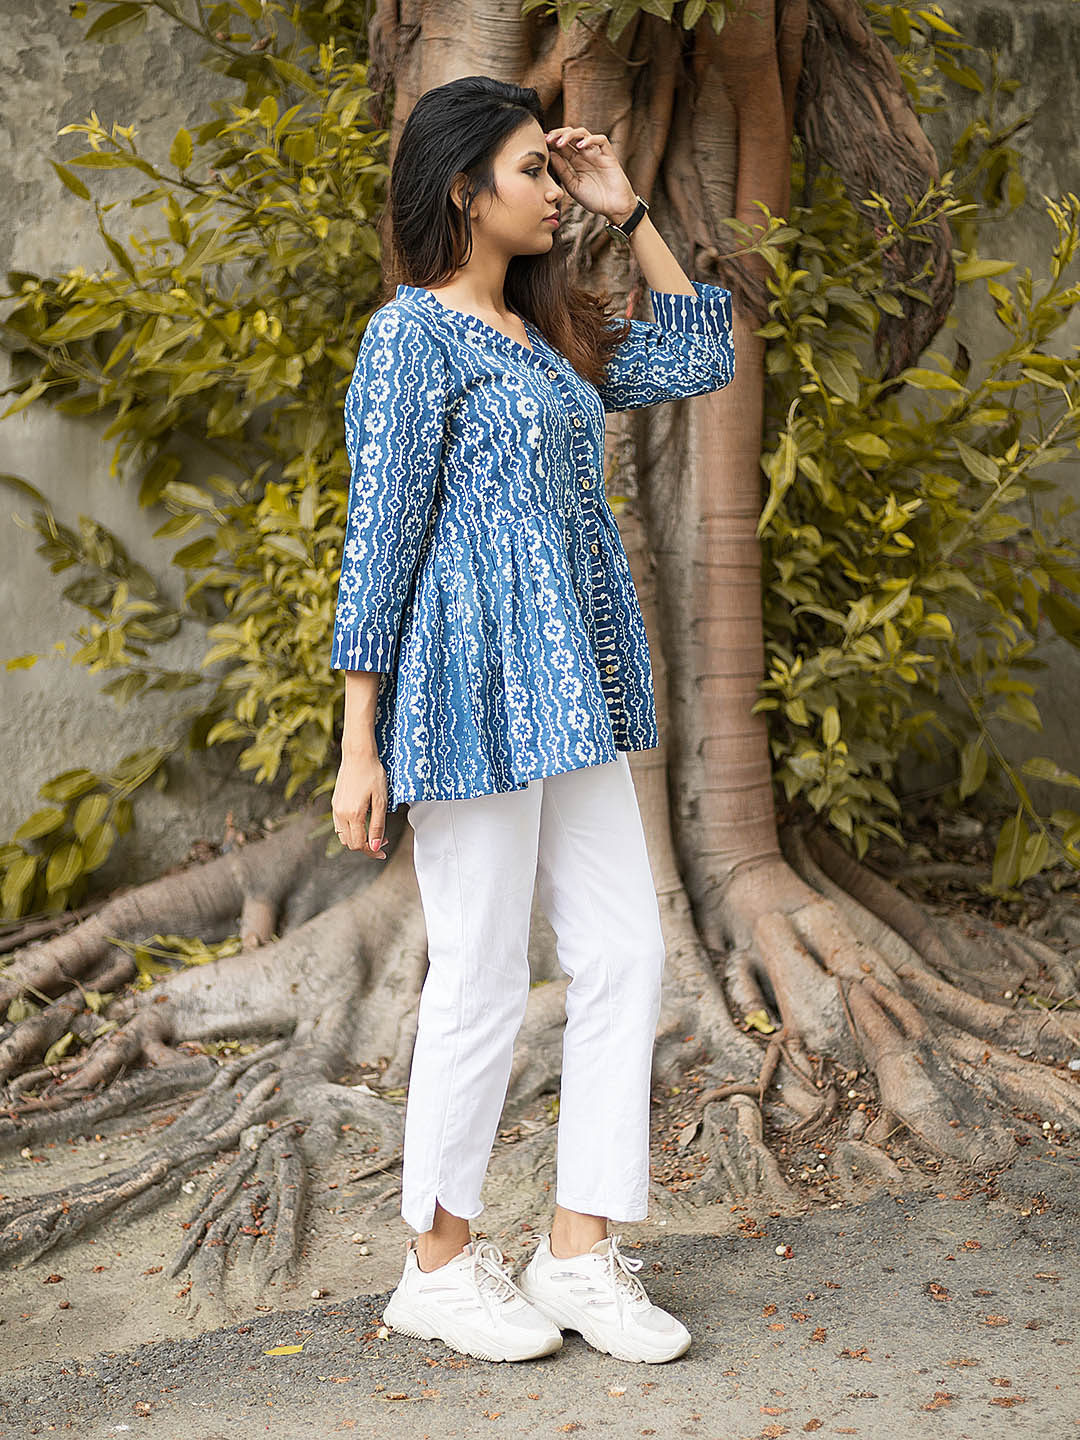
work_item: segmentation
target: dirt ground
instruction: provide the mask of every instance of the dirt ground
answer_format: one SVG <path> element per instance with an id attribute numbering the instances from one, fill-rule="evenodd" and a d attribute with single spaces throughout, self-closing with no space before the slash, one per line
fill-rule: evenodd
<path id="1" fill-rule="evenodd" d="M 657 1182 L 649 1219 L 620 1230 L 655 1300 L 683 1317 L 696 1341 L 681 1359 L 664 1366 L 631 1365 L 594 1351 L 570 1331 L 560 1352 L 535 1362 L 504 1366 L 458 1356 L 438 1343 L 378 1334 L 382 1309 L 400 1273 L 406 1235 L 391 1174 L 379 1205 L 364 1211 L 347 1181 L 349 1154 L 341 1152 L 312 1188 L 309 1238 L 295 1284 L 252 1295 L 239 1288 L 218 1299 L 198 1298 L 167 1271 L 205 1183 L 90 1241 L 0 1274 L 0 1438 L 70 1433 L 84 1440 L 131 1434 L 158 1440 L 404 1436 L 549 1435 L 583 1432 L 757 1440 L 804 1433 L 894 1438 L 899 1429 L 957 1440 L 1080 1434 L 1078 1359 L 1077 1165 L 1067 1153 L 1028 1145 L 1014 1169 L 983 1185 L 913 1175 L 911 1190 L 847 1204 L 820 1190 L 785 1214 L 716 1204 L 695 1207 Z M 549 1124 L 511 1146 L 493 1163 L 474 1233 L 491 1237 L 516 1264 L 548 1222 L 554 1131 Z M 114 1169 L 153 1141 L 152 1127 L 58 1145 L 65 1152 L 7 1160 L 0 1177 L 4 1193 L 47 1188 L 50 1168 L 66 1182 L 105 1164 Z M 538 1203 L 525 1221 L 520 1197 L 531 1183 Z M 304 1346 L 297 1354 L 266 1355 L 282 1344 Z"/>
<path id="2" fill-rule="evenodd" d="M 650 1219 L 617 1228 L 655 1300 L 684 1318 L 695 1339 L 687 1354 L 667 1366 L 630 1365 L 595 1351 L 569 1331 L 562 1351 L 538 1361 L 508 1366 L 461 1357 L 442 1346 L 379 1332 L 383 1307 L 400 1274 L 408 1230 L 398 1214 L 400 1163 L 365 1179 L 364 1136 L 350 1134 L 310 1180 L 303 1252 L 291 1283 L 254 1288 L 243 1265 L 227 1271 L 224 1293 L 212 1295 L 169 1269 L 222 1163 L 192 1172 L 182 1189 L 26 1266 L 0 1265 L 0 1440 L 61 1433 L 89 1440 L 131 1435 L 154 1440 L 356 1437 L 552 1436 L 590 1431 L 612 1437 L 690 1435 L 712 1440 L 771 1440 L 797 1434 L 995 1440 L 1018 1435 L 1054 1440 L 1080 1433 L 1078 1265 L 1080 1144 L 1029 1128 L 1016 1165 L 997 1177 L 959 1177 L 928 1155 L 895 1155 L 904 1177 L 899 1189 L 857 1191 L 830 1170 L 828 1136 L 777 1151 L 792 1194 L 785 1209 L 715 1202 L 695 1188 L 696 1078 L 655 1092 Z M 544 1098 L 505 1114 L 473 1233 L 494 1240 L 516 1266 L 549 1223 L 555 1182 L 555 1118 Z M 89 1134 L 0 1160 L 0 1195 L 40 1193 L 121 1169 L 147 1152 L 181 1107 L 176 1100 Z M 970 907 L 1001 923 L 1027 923 L 1060 899 L 1056 889 L 1007 906 L 966 883 L 964 871 L 919 882 L 912 894 L 942 913 Z M 943 841 L 927 829 L 925 859 L 941 861 Z M 841 1110 L 868 1097 L 850 1089 Z"/>

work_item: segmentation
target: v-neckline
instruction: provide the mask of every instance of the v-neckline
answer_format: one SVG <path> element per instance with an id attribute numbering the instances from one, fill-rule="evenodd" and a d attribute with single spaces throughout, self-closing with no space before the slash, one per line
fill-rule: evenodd
<path id="1" fill-rule="evenodd" d="M 495 337 L 518 352 L 535 360 L 540 358 L 537 340 L 540 333 L 524 316 L 520 317 L 527 334 L 533 342 L 531 347 L 524 344 L 475 315 L 446 305 L 428 289 L 401 282 L 396 295 L 411 294 L 436 307 L 445 314 L 458 320 L 477 333 L 487 336 Z"/>

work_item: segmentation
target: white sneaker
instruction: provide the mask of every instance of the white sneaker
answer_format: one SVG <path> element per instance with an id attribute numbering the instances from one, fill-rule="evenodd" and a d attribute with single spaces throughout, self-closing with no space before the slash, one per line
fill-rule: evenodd
<path id="1" fill-rule="evenodd" d="M 539 1241 L 533 1256 L 517 1278 L 520 1290 L 536 1307 L 562 1328 L 577 1330 L 590 1345 L 623 1360 L 657 1363 L 670 1360 L 684 1353 L 691 1343 L 691 1334 L 679 1320 L 650 1301 L 641 1282 L 631 1273 L 641 1268 L 643 1261 L 624 1256 L 618 1248 L 619 1234 L 595 1243 L 587 1253 L 564 1259 L 552 1256 L 549 1234 Z"/>
<path id="2" fill-rule="evenodd" d="M 425 1340 L 437 1338 L 458 1351 L 491 1361 L 517 1361 L 542 1356 L 558 1350 L 563 1343 L 560 1329 L 530 1304 L 504 1268 L 504 1255 L 491 1240 L 470 1240 L 461 1253 L 430 1273 L 419 1267 L 415 1237 L 408 1241 L 402 1277 L 383 1313 L 384 1322 L 398 1332 Z"/>

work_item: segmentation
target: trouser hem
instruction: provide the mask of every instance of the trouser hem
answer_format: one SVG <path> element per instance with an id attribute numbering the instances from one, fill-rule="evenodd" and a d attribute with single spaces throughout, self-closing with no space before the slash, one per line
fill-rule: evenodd
<path id="1" fill-rule="evenodd" d="M 585 1214 L 601 1215 L 614 1223 L 627 1223 L 648 1219 L 648 1201 L 608 1203 L 585 1197 L 567 1197 L 562 1191 L 556 1191 L 555 1203 L 561 1207 Z"/>
<path id="2" fill-rule="evenodd" d="M 425 1233 L 433 1228 L 436 1202 L 434 1198 L 429 1204 L 421 1205 L 403 1201 L 400 1211 L 402 1219 L 418 1234 Z M 437 1199 L 444 1209 L 457 1217 L 471 1220 L 476 1218 L 483 1212 L 484 1206 L 482 1202 L 472 1209 L 458 1206 L 450 1202 L 443 1196 L 439 1195 Z"/>

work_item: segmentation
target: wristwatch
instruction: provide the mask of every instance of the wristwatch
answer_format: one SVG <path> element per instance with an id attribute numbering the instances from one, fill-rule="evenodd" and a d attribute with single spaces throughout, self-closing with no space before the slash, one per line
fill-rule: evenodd
<path id="1" fill-rule="evenodd" d="M 634 209 L 624 222 L 620 225 L 609 220 L 605 222 L 605 229 L 619 235 L 625 240 L 629 240 L 630 234 L 643 217 L 650 207 L 643 197 L 636 195 L 636 205 Z"/>

